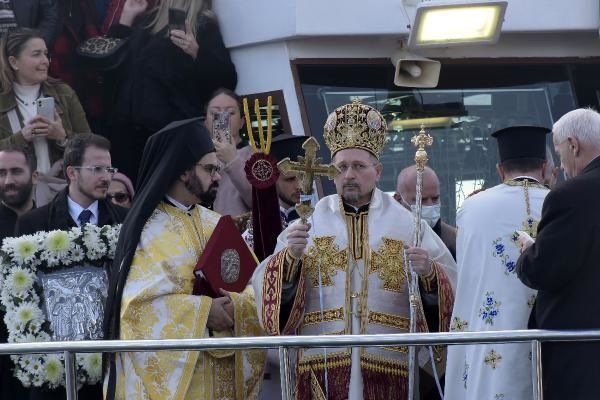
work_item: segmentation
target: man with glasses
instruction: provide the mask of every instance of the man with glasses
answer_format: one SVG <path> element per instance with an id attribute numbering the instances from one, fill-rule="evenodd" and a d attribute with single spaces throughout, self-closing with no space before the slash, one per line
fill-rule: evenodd
<path id="1" fill-rule="evenodd" d="M 422 248 L 413 247 L 414 221 L 413 215 L 392 198 L 376 188 L 383 169 L 379 157 L 384 147 L 387 130 L 386 123 L 381 114 L 370 106 L 355 102 L 341 107 L 330 114 L 324 128 L 325 142 L 340 173 L 335 178 L 337 194 L 325 197 L 318 202 L 308 225 L 296 220 L 279 237 L 274 254 L 259 265 L 253 277 L 259 316 L 267 335 L 293 334 L 312 335 L 337 334 L 383 334 L 408 332 L 410 324 L 409 290 L 404 252 L 419 278 L 422 293 L 438 293 L 441 325 L 447 328 L 451 311 L 456 270 L 454 260 L 442 242 L 423 220 L 421 227 L 423 234 Z M 404 346 L 387 348 L 299 349 L 296 378 L 297 398 L 358 399 L 408 399 L 408 355 Z M 418 331 L 427 331 L 420 298 L 416 298 L 419 312 L 416 322 Z"/>
<path id="2" fill-rule="evenodd" d="M 75 136 L 69 140 L 65 148 L 63 169 L 68 182 L 67 188 L 57 194 L 53 201 L 20 217 L 17 223 L 17 234 L 21 235 L 34 233 L 40 231 L 49 231 L 57 229 L 66 230 L 89 223 L 101 226 L 121 223 L 124 219 L 127 211 L 125 208 L 115 205 L 105 199 L 107 191 L 113 176 L 117 170 L 111 166 L 110 143 L 106 138 L 93 134 L 83 134 Z"/>
<path id="3" fill-rule="evenodd" d="M 86 224 L 92 224 L 100 226 L 119 224 L 124 220 L 127 209 L 115 205 L 105 199 L 106 193 L 116 169 L 112 167 L 110 152 L 110 142 L 102 136 L 89 133 L 72 136 L 67 143 L 64 154 L 63 169 L 68 182 L 68 187 L 58 193 L 52 201 L 44 206 L 33 210 L 19 217 L 16 228 L 16 236 L 30 234 L 40 231 L 66 230 Z M 66 395 L 63 388 L 48 390 L 30 388 L 30 399 L 64 399 Z M 90 386 L 84 386 L 79 391 L 79 397 L 93 400 L 102 398 L 101 384 Z"/>
<path id="4" fill-rule="evenodd" d="M 220 292 L 217 298 L 193 294 L 195 279 L 193 271 L 220 218 L 219 214 L 201 206 L 214 202 L 220 178 L 220 168 L 213 143 L 207 130 L 199 119 L 173 122 L 148 139 L 143 153 L 136 199 L 123 225 L 113 265 L 105 324 L 108 339 L 177 339 L 210 337 L 253 336 L 261 334 L 251 286 L 240 293 Z M 247 351 L 167 352 L 120 353 L 110 357 L 106 399 L 176 399 L 255 398 L 262 377 L 264 365 L 264 350 Z"/>

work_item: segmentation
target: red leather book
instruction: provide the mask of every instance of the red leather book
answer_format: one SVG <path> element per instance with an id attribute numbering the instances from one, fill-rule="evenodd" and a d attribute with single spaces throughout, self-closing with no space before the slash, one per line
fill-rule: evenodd
<path id="1" fill-rule="evenodd" d="M 206 245 L 206 246 L 194 269 L 196 280 L 194 287 L 194 294 L 215 297 L 221 296 L 218 289 L 222 288 L 227 291 L 240 293 L 245 289 L 257 265 L 256 259 L 241 236 L 231 216 L 227 215 L 221 217 Z"/>

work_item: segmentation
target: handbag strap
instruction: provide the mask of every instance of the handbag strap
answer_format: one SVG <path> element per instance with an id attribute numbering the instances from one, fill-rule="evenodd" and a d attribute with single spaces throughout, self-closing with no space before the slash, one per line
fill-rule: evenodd
<path id="1" fill-rule="evenodd" d="M 10 110 L 7 114 L 11 128 L 13 134 L 16 134 L 21 131 L 22 127 L 17 113 L 16 108 L 14 108 Z"/>

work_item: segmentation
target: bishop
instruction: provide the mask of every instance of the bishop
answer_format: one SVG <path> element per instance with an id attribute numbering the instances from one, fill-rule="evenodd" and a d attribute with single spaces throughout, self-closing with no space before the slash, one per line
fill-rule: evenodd
<path id="1" fill-rule="evenodd" d="M 337 108 L 330 114 L 324 128 L 325 143 L 331 152 L 332 162 L 340 173 L 334 179 L 337 193 L 322 199 L 317 203 L 309 225 L 300 220 L 289 225 L 279 237 L 274 253 L 260 264 L 253 277 L 259 320 L 268 335 L 297 334 L 304 335 L 371 334 L 408 332 L 410 321 L 406 258 L 418 274 L 423 293 L 435 295 L 439 303 L 441 326 L 448 326 L 452 306 L 456 271 L 453 258 L 440 240 L 423 221 L 421 228 L 423 236 L 422 248 L 413 247 L 414 217 L 390 196 L 375 188 L 383 169 L 379 157 L 384 148 L 387 129 L 384 118 L 377 110 L 358 101 Z M 304 349 L 298 351 L 296 367 L 296 398 L 301 399 L 406 399 L 408 390 L 407 369 L 408 349 L 396 346 L 384 348 Z M 428 331 L 419 298 L 417 327 L 420 332 Z M 286 277 L 290 269 L 295 272 Z"/>

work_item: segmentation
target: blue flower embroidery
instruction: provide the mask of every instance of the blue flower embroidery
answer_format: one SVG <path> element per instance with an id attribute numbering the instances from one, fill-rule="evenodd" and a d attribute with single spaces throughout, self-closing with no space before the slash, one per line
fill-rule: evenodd
<path id="1" fill-rule="evenodd" d="M 502 302 L 497 301 L 494 297 L 494 292 L 486 292 L 485 299 L 479 311 L 479 316 L 485 323 L 493 326 L 493 322 L 495 318 L 499 315 L 499 308 Z"/>
<path id="2" fill-rule="evenodd" d="M 499 243 L 500 244 L 495 244 L 496 254 L 498 255 L 502 255 L 504 251 L 505 248 L 503 244 Z"/>
<path id="3" fill-rule="evenodd" d="M 511 237 L 511 240 L 513 243 L 517 243 L 519 238 L 519 233 L 515 231 L 515 233 L 514 231 Z"/>
<path id="4" fill-rule="evenodd" d="M 510 259 L 509 255 L 505 253 L 506 248 L 502 241 L 502 238 L 498 238 L 492 242 L 495 250 L 492 254 L 494 257 L 498 257 L 503 265 L 505 269 L 505 274 L 508 275 L 515 272 L 516 266 L 516 262 Z M 515 234 L 514 232 L 510 239 L 516 244 Z"/>
<path id="5" fill-rule="evenodd" d="M 514 272 L 516 265 L 516 264 L 513 260 L 509 261 L 505 264 L 506 270 L 510 273 Z"/>

